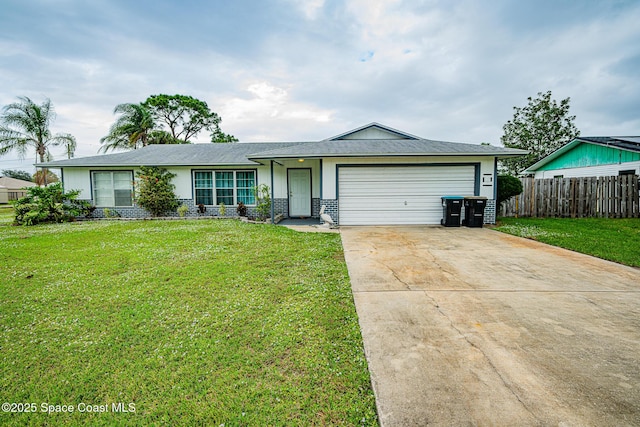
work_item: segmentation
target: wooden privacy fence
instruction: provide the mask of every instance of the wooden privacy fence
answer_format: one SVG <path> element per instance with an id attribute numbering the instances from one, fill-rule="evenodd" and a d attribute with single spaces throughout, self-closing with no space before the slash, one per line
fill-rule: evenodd
<path id="1" fill-rule="evenodd" d="M 625 175 L 621 176 L 537 179 L 531 178 L 520 178 L 523 185 L 523 192 L 518 196 L 514 197 L 502 204 L 501 215 L 506 216 L 539 217 L 598 217 L 621 218 L 636 218 L 640 216 L 640 188 L 638 175 Z"/>

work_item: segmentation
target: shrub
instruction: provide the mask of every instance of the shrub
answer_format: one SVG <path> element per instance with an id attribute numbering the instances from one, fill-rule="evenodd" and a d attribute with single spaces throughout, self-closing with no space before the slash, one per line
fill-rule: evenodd
<path id="1" fill-rule="evenodd" d="M 237 210 L 238 215 L 242 217 L 246 217 L 247 215 L 247 208 L 243 202 L 239 202 L 236 210 Z"/>
<path id="2" fill-rule="evenodd" d="M 177 210 L 180 217 L 183 218 L 184 218 L 189 210 L 189 208 L 187 205 L 183 204 L 177 209 Z"/>
<path id="3" fill-rule="evenodd" d="M 270 216 L 271 206 L 271 200 L 269 192 L 270 188 L 265 183 L 260 185 L 253 188 L 253 189 L 256 200 L 257 205 L 256 206 L 257 215 L 259 220 L 263 221 Z"/>
<path id="4" fill-rule="evenodd" d="M 105 208 L 104 207 L 103 212 L 104 217 L 109 219 L 112 218 L 117 218 L 121 217 L 121 214 L 117 211 L 113 209 Z"/>
<path id="5" fill-rule="evenodd" d="M 171 179 L 177 176 L 163 168 L 141 166 L 136 175 L 138 179 L 138 183 L 136 191 L 137 203 L 155 217 L 160 216 L 167 212 L 174 211 L 178 208 L 179 203 L 174 192 L 175 186 L 171 183 Z"/>
<path id="6" fill-rule="evenodd" d="M 512 197 L 520 194 L 523 190 L 522 182 L 516 177 L 509 175 L 504 174 L 497 177 L 497 201 L 499 208 L 502 203 Z"/>
<path id="7" fill-rule="evenodd" d="M 219 208 L 219 215 L 221 216 L 225 216 L 226 214 L 226 205 L 224 203 L 220 203 Z"/>
<path id="8" fill-rule="evenodd" d="M 28 187 L 26 196 L 14 202 L 15 216 L 14 222 L 18 225 L 34 225 L 40 223 L 73 221 L 77 216 L 84 215 L 89 215 L 92 211 L 92 207 L 88 201 L 76 200 L 80 192 L 76 189 L 65 193 L 61 182 L 57 182 L 46 187 Z"/>

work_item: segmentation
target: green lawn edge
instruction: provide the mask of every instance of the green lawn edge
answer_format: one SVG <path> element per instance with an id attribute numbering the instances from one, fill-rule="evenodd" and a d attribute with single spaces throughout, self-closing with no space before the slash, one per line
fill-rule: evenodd
<path id="1" fill-rule="evenodd" d="M 640 267 L 640 219 L 636 218 L 621 219 L 611 218 L 521 218 L 503 217 L 498 219 L 496 226 L 494 230 L 538 241 L 633 267 Z"/>

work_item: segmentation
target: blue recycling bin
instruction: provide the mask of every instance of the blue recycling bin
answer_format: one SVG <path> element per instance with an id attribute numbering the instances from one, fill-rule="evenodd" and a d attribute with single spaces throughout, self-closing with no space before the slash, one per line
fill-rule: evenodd
<path id="1" fill-rule="evenodd" d="M 463 205 L 464 197 L 460 196 L 443 196 L 441 197 L 443 209 L 443 217 L 441 220 L 441 225 L 448 227 L 460 227 L 461 221 L 461 210 Z"/>

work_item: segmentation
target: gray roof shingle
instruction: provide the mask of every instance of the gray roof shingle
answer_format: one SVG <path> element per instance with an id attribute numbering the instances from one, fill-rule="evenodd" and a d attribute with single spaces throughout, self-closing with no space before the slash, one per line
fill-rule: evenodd
<path id="1" fill-rule="evenodd" d="M 407 139 L 390 139 L 388 140 L 336 140 L 315 142 L 299 143 L 292 146 L 254 153 L 249 156 L 250 159 L 265 159 L 283 157 L 351 157 L 436 155 L 472 155 L 505 156 L 526 154 L 527 151 L 494 146 L 447 142 L 422 139 L 411 140 Z"/>
<path id="2" fill-rule="evenodd" d="M 38 166 L 53 167 L 100 167 L 123 166 L 199 166 L 222 165 L 256 165 L 256 162 L 250 160 L 246 157 L 251 153 L 289 146 L 295 143 L 234 143 L 202 144 L 151 145 L 132 151 L 50 162 L 38 164 Z"/>
<path id="3" fill-rule="evenodd" d="M 626 150 L 640 152 L 640 136 L 631 136 L 627 137 L 580 137 L 576 139 L 607 146 L 611 146 L 624 149 Z"/>
<path id="4" fill-rule="evenodd" d="M 526 151 L 494 146 L 447 142 L 422 139 L 402 139 L 368 140 L 327 140 L 315 142 L 203 144 L 163 145 L 152 145 L 132 151 L 41 163 L 37 166 L 54 168 L 68 167 L 157 166 L 191 166 L 256 165 L 258 160 L 285 158 L 314 157 L 350 157 L 442 155 L 460 156 L 464 155 L 505 157 L 526 154 Z"/>

